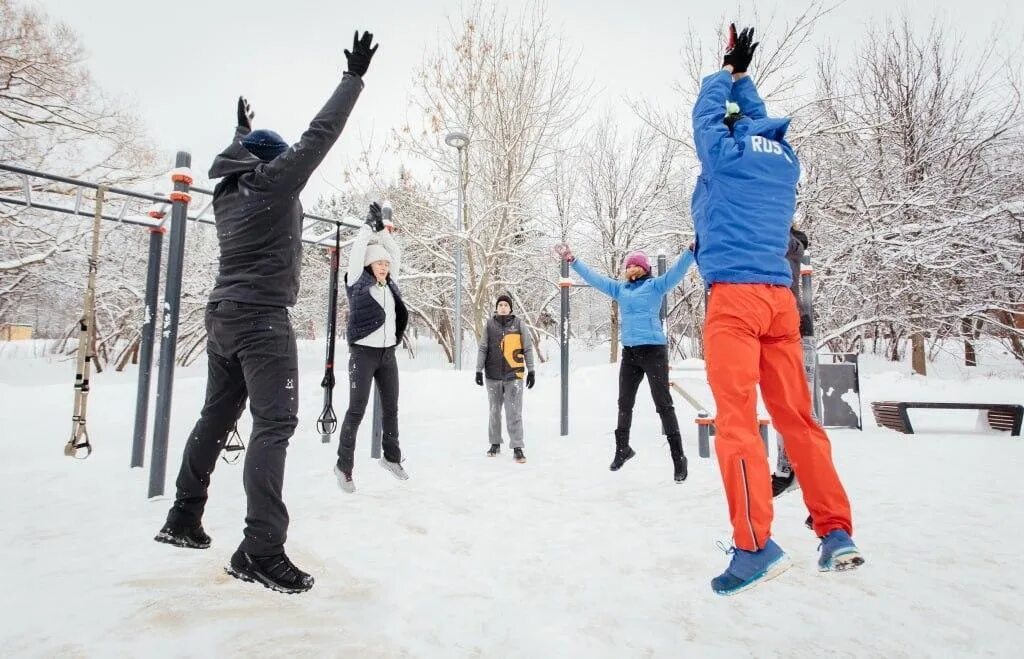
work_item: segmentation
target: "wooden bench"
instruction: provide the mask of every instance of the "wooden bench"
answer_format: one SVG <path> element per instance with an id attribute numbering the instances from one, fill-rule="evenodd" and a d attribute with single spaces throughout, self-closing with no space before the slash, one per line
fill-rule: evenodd
<path id="1" fill-rule="evenodd" d="M 913 434 L 913 428 L 908 415 L 908 408 L 985 410 L 987 422 L 992 429 L 1010 432 L 1012 436 L 1020 436 L 1024 419 L 1024 405 L 1006 404 L 913 402 L 887 401 L 872 402 L 872 408 L 877 425 L 886 427 L 907 434 Z"/>

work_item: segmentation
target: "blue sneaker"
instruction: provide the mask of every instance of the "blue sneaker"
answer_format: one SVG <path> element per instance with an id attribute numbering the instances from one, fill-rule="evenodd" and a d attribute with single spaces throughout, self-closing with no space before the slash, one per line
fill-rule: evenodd
<path id="1" fill-rule="evenodd" d="M 791 563 L 785 552 L 770 538 L 764 548 L 758 551 L 748 551 L 736 548 L 726 549 L 722 544 L 718 545 L 728 554 L 732 554 L 731 562 L 723 573 L 711 581 L 711 587 L 717 595 L 733 595 L 777 576 L 790 567 Z"/>
<path id="2" fill-rule="evenodd" d="M 856 546 L 848 534 L 843 529 L 835 529 L 824 536 L 819 547 L 821 552 L 818 562 L 819 571 L 843 571 L 855 569 L 865 562 Z"/>

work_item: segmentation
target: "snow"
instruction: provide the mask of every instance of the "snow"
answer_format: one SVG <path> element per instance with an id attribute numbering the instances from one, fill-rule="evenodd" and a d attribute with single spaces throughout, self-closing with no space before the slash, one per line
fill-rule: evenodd
<path id="1" fill-rule="evenodd" d="M 318 581 L 310 593 L 289 597 L 234 580 L 221 570 L 240 539 L 244 506 L 240 465 L 217 464 L 205 524 L 214 545 L 207 551 L 180 550 L 153 542 L 171 499 L 145 500 L 148 469 L 129 469 L 136 371 L 94 376 L 88 425 L 95 453 L 85 462 L 64 458 L 72 400 L 73 363 L 53 361 L 34 344 L 0 351 L 0 423 L 5 431 L 5 458 L 0 465 L 0 489 L 5 526 L 2 646 L 6 656 L 646 657 L 837 654 L 858 656 L 1013 655 L 1024 640 L 1024 576 L 1019 568 L 1023 516 L 1018 481 L 1024 466 L 1024 440 L 974 428 L 972 412 L 938 421 L 922 411 L 914 437 L 876 428 L 831 431 L 836 461 L 854 505 L 856 539 L 869 562 L 849 575 L 816 572 L 816 540 L 801 524 L 806 514 L 798 494 L 777 500 L 775 538 L 793 557 L 794 567 L 768 584 L 728 599 L 712 595 L 708 583 L 728 562 L 714 542 L 730 538 L 716 462 L 698 459 L 692 408 L 677 398 L 691 472 L 686 484 L 673 485 L 668 452 L 647 394 L 638 397 L 633 436 L 637 455 L 621 472 L 610 473 L 617 366 L 602 364 L 607 348 L 573 353 L 571 438 L 559 438 L 557 358 L 541 366 L 536 388 L 526 393 L 526 465 L 514 464 L 507 446 L 499 458 L 486 459 L 486 396 L 469 371 L 453 374 L 427 345 L 402 363 L 401 439 L 411 480 L 400 483 L 369 459 L 368 418 L 357 448 L 355 495 L 340 493 L 331 472 L 336 444 L 323 445 L 314 425 L 321 408 L 322 343 L 301 345 L 300 424 L 289 453 L 285 498 L 292 518 L 288 551 Z M 887 397 L 1024 401 L 1024 372 L 1004 356 L 986 352 L 978 369 L 935 366 L 927 379 L 910 375 L 907 367 L 868 357 L 862 361 L 864 404 Z M 204 395 L 205 365 L 177 370 L 168 485 Z M 338 386 L 335 408 L 344 410 L 346 387 Z M 700 363 L 686 362 L 687 379 Z"/>

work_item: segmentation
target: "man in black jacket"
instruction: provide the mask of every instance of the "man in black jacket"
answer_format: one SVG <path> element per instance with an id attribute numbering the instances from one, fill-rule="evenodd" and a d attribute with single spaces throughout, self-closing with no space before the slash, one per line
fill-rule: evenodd
<path id="1" fill-rule="evenodd" d="M 156 540 L 181 547 L 206 548 L 211 543 L 201 524 L 211 474 L 219 455 L 248 398 L 254 423 L 242 475 L 247 499 L 244 537 L 226 569 L 231 576 L 289 594 L 310 590 L 314 578 L 296 567 L 284 552 L 289 516 L 282 497 L 286 450 L 297 423 L 298 376 L 296 344 L 287 309 L 295 304 L 299 287 L 303 209 L 298 196 L 339 136 L 363 87 L 362 79 L 377 48 L 372 45 L 372 33 L 356 33 L 352 52 L 345 50 L 348 66 L 340 84 L 296 144 L 290 146 L 271 130 L 251 130 L 252 113 L 245 99 L 238 99 L 238 124 L 232 144 L 216 157 L 208 176 L 221 179 L 215 188 L 213 201 L 220 252 L 219 269 L 205 317 L 208 340 L 208 377 L 206 399 L 200 418 L 187 441 L 177 481 L 176 500 Z"/>

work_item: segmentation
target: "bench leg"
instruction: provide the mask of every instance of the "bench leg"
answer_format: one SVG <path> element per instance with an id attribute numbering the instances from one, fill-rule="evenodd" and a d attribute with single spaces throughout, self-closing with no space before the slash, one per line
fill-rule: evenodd
<path id="1" fill-rule="evenodd" d="M 898 409 L 899 409 L 900 416 L 904 426 L 906 434 L 912 434 L 914 433 L 907 409 L 906 407 L 901 405 Z"/>

